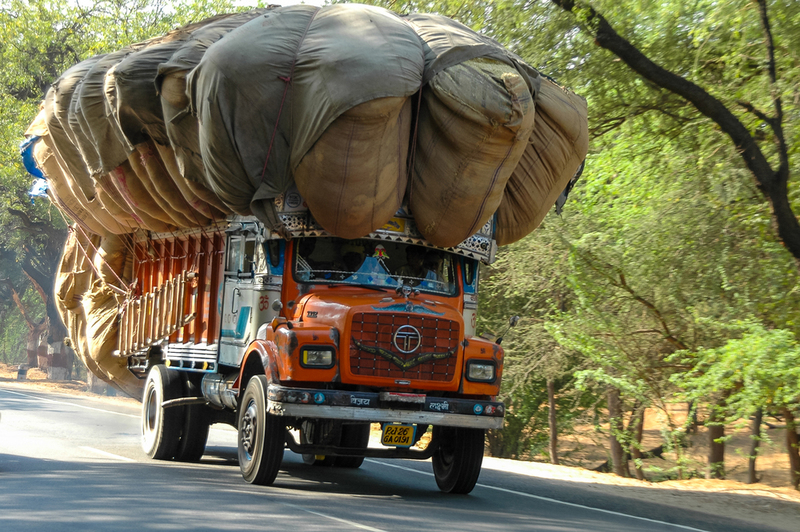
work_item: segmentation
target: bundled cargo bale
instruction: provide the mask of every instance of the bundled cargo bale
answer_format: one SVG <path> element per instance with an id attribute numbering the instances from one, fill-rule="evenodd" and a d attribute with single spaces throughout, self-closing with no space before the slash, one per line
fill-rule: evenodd
<path id="1" fill-rule="evenodd" d="M 81 308 L 83 296 L 89 289 L 95 275 L 91 266 L 94 250 L 101 243 L 101 237 L 84 233 L 73 226 L 65 243 L 56 276 L 54 291 L 57 308 L 61 317 L 66 322 L 66 313 L 78 314 L 82 312 Z"/>
<path id="2" fill-rule="evenodd" d="M 332 123 L 302 160 L 294 174 L 296 185 L 319 224 L 327 231 L 342 238 L 353 239 L 361 237 L 386 223 L 401 207 L 407 184 L 407 169 L 408 141 L 411 123 L 411 101 L 407 98 L 381 98 L 358 105 L 347 111 Z"/>
<path id="3" fill-rule="evenodd" d="M 91 340 L 88 345 L 88 356 L 107 377 L 115 387 L 133 397 L 141 397 L 143 382 L 128 370 L 126 358 L 117 357 L 113 354 L 117 347 L 118 333 L 118 309 L 125 297 L 118 294 L 98 279 L 84 298 L 83 306 L 86 320 L 86 334 Z"/>
<path id="4" fill-rule="evenodd" d="M 112 380 L 89 355 L 89 339 L 86 334 L 86 319 L 83 307 L 83 299 L 95 276 L 90 264 L 94 251 L 94 246 L 99 245 L 100 237 L 90 237 L 73 228 L 66 241 L 57 272 L 54 290 L 56 307 L 65 326 L 73 349 L 91 373 L 113 386 Z"/>
<path id="5" fill-rule="evenodd" d="M 49 188 L 61 210 L 75 222 L 79 224 L 85 231 L 100 235 L 129 232 L 129 228 L 118 224 L 112 217 L 104 217 L 105 224 L 100 222 L 95 214 L 101 215 L 102 210 L 98 209 L 96 213 L 81 201 L 73 192 L 50 146 L 42 139 L 34 147 L 33 155 L 37 165 L 42 171 L 48 182 Z"/>
<path id="6" fill-rule="evenodd" d="M 142 44 L 127 47 L 119 51 L 108 54 L 97 61 L 84 76 L 72 99 L 69 118 L 70 124 L 76 124 L 84 135 L 76 134 L 77 143 L 92 178 L 97 179 L 99 175 L 107 174 L 125 161 L 132 150 L 123 143 L 124 138 L 115 121 L 107 119 L 104 84 L 106 72 Z M 71 128 L 76 131 L 75 125 Z"/>
<path id="7" fill-rule="evenodd" d="M 192 191 L 199 197 L 227 214 L 233 212 L 208 189 L 199 146 L 199 125 L 196 116 L 189 107 L 190 102 L 187 94 L 186 77 L 189 71 L 196 67 L 208 48 L 232 30 L 266 12 L 272 8 L 265 8 L 219 17 L 192 32 L 189 38 L 181 44 L 168 60 L 158 66 L 158 72 L 155 78 L 155 87 L 160 96 L 166 133 L 175 156 L 179 172 L 190 184 Z"/>
<path id="8" fill-rule="evenodd" d="M 415 220 L 423 235 L 434 244 L 446 247 L 456 245 L 481 228 L 492 215 L 501 201 L 505 183 L 523 151 L 534 122 L 534 103 L 539 83 L 539 74 L 492 39 L 478 34 L 462 24 L 442 16 L 426 14 L 415 14 L 405 17 L 425 44 L 425 85 L 422 96 L 409 202 Z"/>
<path id="9" fill-rule="evenodd" d="M 371 6 L 343 4 L 320 8 L 300 5 L 272 10 L 232 31 L 208 49 L 199 64 L 189 75 L 187 93 L 200 121 L 200 148 L 209 188 L 236 213 L 256 215 L 270 227 L 280 228 L 272 200 L 285 191 L 302 159 L 336 118 L 357 105 L 380 98 L 407 98 L 420 87 L 424 62 L 421 42 L 412 29 L 393 13 Z M 353 168 L 350 175 L 355 175 L 361 170 Z"/>
<path id="10" fill-rule="evenodd" d="M 73 97 L 80 85 L 84 76 L 104 55 L 98 55 L 83 61 L 72 67 L 59 77 L 54 83 L 45 100 L 45 106 L 48 128 L 52 136 L 56 153 L 63 162 L 63 166 L 67 175 L 79 189 L 87 200 L 92 200 L 95 196 L 95 184 L 77 146 L 77 137 L 69 120 L 69 113 Z"/>
<path id="11" fill-rule="evenodd" d="M 152 191 L 153 197 L 157 199 L 162 207 L 166 211 L 179 227 L 187 228 L 207 225 L 208 219 L 204 217 L 190 205 L 175 181 L 171 177 L 155 146 L 151 141 L 136 145 L 136 150 L 143 168 L 147 173 L 154 190 Z"/>
<path id="12" fill-rule="evenodd" d="M 129 55 L 109 70 L 105 77 L 106 112 L 109 120 L 115 120 L 123 136 L 123 141 L 129 149 L 139 151 L 143 166 L 147 170 L 158 198 L 163 196 L 163 201 L 157 200 L 164 210 L 169 213 L 179 226 L 192 226 L 205 224 L 212 213 L 210 206 L 194 194 L 178 171 L 169 172 L 169 165 L 161 159 L 162 152 L 169 144 L 161 101 L 154 82 L 160 65 L 171 58 L 174 53 L 185 44 L 194 31 L 228 16 L 219 16 L 175 30 L 161 38 L 152 40 L 140 50 Z M 171 208 L 179 211 L 177 218 Z"/>
<path id="13" fill-rule="evenodd" d="M 88 202 L 77 187 L 73 187 L 71 181 L 66 177 L 64 169 L 54 149 L 54 144 L 46 124 L 47 112 L 43 108 L 37 117 L 25 132 L 26 137 L 39 139 L 34 142 L 31 151 L 34 161 L 49 184 L 48 192 L 61 211 L 75 222 L 79 223 L 84 230 L 95 234 L 118 233 L 127 232 L 128 228 L 120 224 L 101 209 L 95 200 Z"/>
<path id="14" fill-rule="evenodd" d="M 543 78 L 537 104 L 535 129 L 523 156 L 507 184 L 502 202 L 497 212 L 496 239 L 499 245 L 506 245 L 517 241 L 536 229 L 582 163 L 588 152 L 587 104 L 584 99 L 560 87 L 550 80 Z"/>
<path id="15" fill-rule="evenodd" d="M 125 204 L 135 212 L 140 227 L 156 231 L 167 231 L 176 228 L 175 221 L 163 209 L 151 192 L 152 187 L 149 183 L 149 177 L 141 165 L 138 154 L 134 153 L 130 155 L 127 161 L 116 168 L 110 173 L 110 178 L 122 197 Z"/>
<path id="16" fill-rule="evenodd" d="M 479 230 L 491 217 L 501 202 L 506 183 L 525 149 L 534 124 L 534 103 L 526 83 L 514 67 L 493 59 L 477 58 L 447 68 L 434 76 L 424 90 L 419 118 L 418 136 L 409 204 L 421 233 L 433 244 L 445 247 L 457 245 Z"/>

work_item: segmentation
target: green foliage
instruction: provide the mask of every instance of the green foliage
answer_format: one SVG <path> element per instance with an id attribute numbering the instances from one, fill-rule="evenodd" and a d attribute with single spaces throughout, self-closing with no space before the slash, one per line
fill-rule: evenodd
<path id="1" fill-rule="evenodd" d="M 785 329 L 767 329 L 757 322 L 745 321 L 727 327 L 735 337 L 729 340 L 722 346 L 712 349 L 700 349 L 694 352 L 680 351 L 671 357 L 693 367 L 688 372 L 674 375 L 672 379 L 684 392 L 686 399 L 700 401 L 723 394 L 727 397 L 723 413 L 727 419 L 733 421 L 747 417 L 759 408 L 769 411 L 777 411 L 784 407 L 795 410 L 800 404 L 800 347 L 794 333 Z"/>

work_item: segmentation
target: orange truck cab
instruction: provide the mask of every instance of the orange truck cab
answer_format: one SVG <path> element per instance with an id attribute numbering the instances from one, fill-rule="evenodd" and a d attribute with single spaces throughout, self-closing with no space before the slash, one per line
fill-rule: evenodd
<path id="1" fill-rule="evenodd" d="M 243 477 L 250 483 L 271 484 L 276 477 L 286 447 L 311 464 L 357 469 L 366 457 L 431 459 L 436 482 L 444 492 L 465 493 L 473 489 L 481 469 L 485 430 L 502 428 L 505 405 L 497 401 L 503 369 L 503 350 L 497 343 L 475 336 L 479 264 L 492 262 L 496 248 L 490 223 L 458 247 L 443 249 L 427 244 L 403 209 L 382 228 L 354 241 L 333 237 L 315 223 L 295 191 L 277 201 L 277 214 L 285 229 L 280 236 L 252 217 L 233 217 L 212 227 L 165 235 L 151 235 L 136 242 L 135 265 L 138 300 L 127 302 L 120 319 L 120 356 L 128 357 L 130 369 L 146 377 L 142 418 L 142 447 L 151 458 L 195 460 L 202 456 L 210 423 L 225 422 L 238 428 L 238 456 Z"/>

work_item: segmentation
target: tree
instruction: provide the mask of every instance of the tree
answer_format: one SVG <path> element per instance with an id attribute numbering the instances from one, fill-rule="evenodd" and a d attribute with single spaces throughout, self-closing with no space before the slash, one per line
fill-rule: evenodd
<path id="1" fill-rule="evenodd" d="M 783 416 L 786 423 L 786 447 L 790 460 L 790 476 L 792 485 L 796 488 L 800 485 L 800 453 L 794 412 L 800 407 L 800 346 L 792 332 L 784 329 L 767 329 L 760 324 L 752 322 L 739 322 L 732 327 L 741 337 L 730 340 L 718 348 L 676 353 L 674 357 L 692 365 L 692 370 L 672 376 L 674 381 L 684 389 L 687 396 L 697 401 L 714 396 L 722 396 L 726 399 L 717 409 L 720 423 L 746 419 L 755 411 L 763 409 Z"/>
<path id="2" fill-rule="evenodd" d="M 781 66 L 776 58 L 776 44 L 768 11 L 767 0 L 759 0 L 755 3 L 763 34 L 764 60 L 762 65 L 757 62 L 748 69 L 751 75 L 760 74 L 765 77 L 768 99 L 772 112 L 763 111 L 759 102 L 741 98 L 740 91 L 734 90 L 724 96 L 716 97 L 704 88 L 683 76 L 658 65 L 612 27 L 604 16 L 587 3 L 579 0 L 552 0 L 554 4 L 574 15 L 580 29 L 593 39 L 597 45 L 615 54 L 633 70 L 656 87 L 675 94 L 689 102 L 701 113 L 710 119 L 729 137 L 761 192 L 769 203 L 774 227 L 781 240 L 792 255 L 800 269 L 800 225 L 793 211 L 789 196 L 788 187 L 791 170 L 789 144 L 786 139 L 783 94 L 779 76 Z M 750 113 L 752 117 L 738 117 L 733 110 L 734 106 Z M 718 9 L 716 2 L 700 5 L 707 10 Z M 772 145 L 768 148 L 761 145 L 765 137 L 771 137 Z M 694 16 L 704 16 L 709 13 L 698 10 Z M 791 6 L 779 6 L 791 13 Z"/>

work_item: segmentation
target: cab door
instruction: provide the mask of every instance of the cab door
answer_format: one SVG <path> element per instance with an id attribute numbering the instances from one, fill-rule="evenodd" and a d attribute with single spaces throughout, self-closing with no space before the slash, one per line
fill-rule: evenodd
<path id="1" fill-rule="evenodd" d="M 254 275 L 253 262 L 256 240 L 245 235 L 228 235 L 228 240 L 224 281 L 221 287 L 223 293 L 220 302 L 221 327 L 219 344 L 220 348 L 219 363 L 239 367 L 246 348 L 254 338 L 253 302 L 254 298 Z"/>

